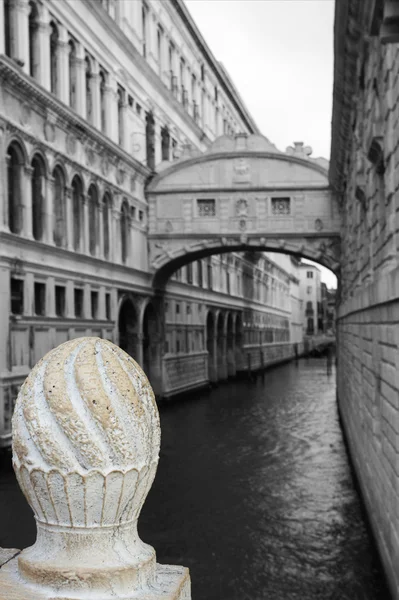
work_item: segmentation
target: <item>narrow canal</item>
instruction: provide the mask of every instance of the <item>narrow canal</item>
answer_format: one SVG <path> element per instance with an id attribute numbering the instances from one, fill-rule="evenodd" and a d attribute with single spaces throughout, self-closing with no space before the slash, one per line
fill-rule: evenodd
<path id="1" fill-rule="evenodd" d="M 140 520 L 141 538 L 156 547 L 159 562 L 182 564 L 191 568 L 193 600 L 386 600 L 390 598 L 376 552 L 368 532 L 350 469 L 339 424 L 335 399 L 335 373 L 327 376 L 325 361 L 300 360 L 298 367 L 293 363 L 269 371 L 255 382 L 235 381 L 206 392 L 161 407 L 162 449 L 158 474 Z M 33 519 L 17 486 L 8 462 L 3 461 L 0 477 L 0 546 L 27 546 L 35 540 Z"/>

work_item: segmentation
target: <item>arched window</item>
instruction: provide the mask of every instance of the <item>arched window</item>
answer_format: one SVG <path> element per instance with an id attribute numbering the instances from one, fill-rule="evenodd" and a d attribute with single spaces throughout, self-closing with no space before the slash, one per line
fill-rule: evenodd
<path id="1" fill-rule="evenodd" d="M 70 107 L 76 110 L 76 52 L 76 48 L 73 40 L 69 40 L 69 103 Z"/>
<path id="2" fill-rule="evenodd" d="M 81 179 L 77 176 L 74 176 L 72 183 L 72 197 L 73 219 L 73 247 L 77 252 L 80 248 L 81 233 L 82 211 L 82 203 L 83 187 Z"/>
<path id="3" fill-rule="evenodd" d="M 96 255 L 97 244 L 98 226 L 98 194 L 96 186 L 92 184 L 89 189 L 88 194 L 88 207 L 89 229 L 89 250 L 91 255 Z"/>
<path id="4" fill-rule="evenodd" d="M 91 86 L 92 80 L 92 74 L 91 63 L 90 59 L 87 55 L 85 58 L 85 72 L 86 94 L 86 117 L 90 124 L 92 121 L 93 113 L 92 92 Z"/>
<path id="5" fill-rule="evenodd" d="M 31 183 L 32 197 L 32 232 L 35 240 L 42 240 L 44 229 L 45 207 L 45 167 L 42 158 L 38 155 L 33 157 L 31 165 L 32 169 Z"/>
<path id="6" fill-rule="evenodd" d="M 11 0 L 5 0 L 4 5 L 4 25 L 5 47 L 5 52 L 7 56 L 11 57 L 12 52 L 11 43 Z"/>
<path id="7" fill-rule="evenodd" d="M 38 79 L 39 73 L 39 59 L 40 55 L 38 46 L 39 42 L 38 35 L 38 11 L 36 3 L 30 1 L 29 5 L 30 9 L 29 18 L 29 58 L 30 62 L 29 67 L 29 74 L 34 78 Z"/>
<path id="8" fill-rule="evenodd" d="M 104 256 L 107 260 L 109 257 L 109 251 L 110 250 L 109 237 L 110 211 L 111 207 L 111 199 L 110 194 L 106 193 L 103 198 L 103 234 L 104 252 Z"/>
<path id="9" fill-rule="evenodd" d="M 101 124 L 101 131 L 106 132 L 106 95 L 105 97 L 106 89 L 106 76 L 103 70 L 101 70 L 99 75 L 100 77 L 100 102 Z"/>
<path id="10" fill-rule="evenodd" d="M 65 247 L 67 239 L 66 230 L 66 214 L 65 191 L 65 182 L 63 172 L 61 168 L 58 166 L 53 170 L 54 185 L 53 208 L 54 221 L 53 224 L 53 237 L 55 245 L 59 247 Z"/>
<path id="11" fill-rule="evenodd" d="M 127 201 L 124 201 L 121 210 L 120 229 L 121 227 L 121 250 L 122 262 L 125 263 L 127 259 L 128 255 L 129 233 L 129 209 Z"/>
<path id="12" fill-rule="evenodd" d="M 22 200 L 21 186 L 22 180 L 22 171 L 24 163 L 22 151 L 18 144 L 14 143 L 8 147 L 7 156 L 8 194 L 8 223 L 10 231 L 17 234 L 21 233 L 22 229 L 23 205 Z"/>
<path id="13" fill-rule="evenodd" d="M 51 30 L 50 39 L 50 70 L 51 92 L 56 95 L 58 91 L 58 52 L 59 36 L 58 29 L 55 23 L 52 21 L 50 24 L 50 32 Z"/>

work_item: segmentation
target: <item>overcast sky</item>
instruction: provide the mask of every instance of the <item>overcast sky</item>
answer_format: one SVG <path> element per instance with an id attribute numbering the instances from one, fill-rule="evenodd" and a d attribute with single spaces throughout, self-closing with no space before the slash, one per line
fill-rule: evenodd
<path id="1" fill-rule="evenodd" d="M 295 141 L 302 141 L 313 148 L 313 157 L 321 156 L 328 159 L 330 154 L 333 73 L 333 36 L 334 0 L 185 0 L 188 8 L 216 59 L 223 63 L 262 133 L 283 151 Z M 322 268 L 326 285 L 335 287 L 335 277 Z"/>

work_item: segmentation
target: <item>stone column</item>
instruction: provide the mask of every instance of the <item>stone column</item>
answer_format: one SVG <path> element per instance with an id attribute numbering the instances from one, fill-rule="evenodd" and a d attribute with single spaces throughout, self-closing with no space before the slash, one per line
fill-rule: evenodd
<path id="1" fill-rule="evenodd" d="M 0 0 L 0 33 L 1 31 L 0 40 L 0 55 L 5 53 L 5 34 L 4 36 L 5 29 L 4 8 L 4 0 Z"/>
<path id="2" fill-rule="evenodd" d="M 115 263 L 120 264 L 122 263 L 121 250 L 120 220 L 120 211 L 114 207 L 111 212 L 113 216 L 112 221 L 112 228 L 113 234 L 110 238 L 110 242 L 112 246 L 112 261 Z"/>
<path id="3" fill-rule="evenodd" d="M 97 129 L 101 130 L 101 114 L 100 91 L 100 86 L 99 65 L 97 61 L 93 60 L 92 63 L 92 74 L 90 83 L 91 87 L 92 100 L 93 106 L 93 116 L 92 123 Z"/>
<path id="4" fill-rule="evenodd" d="M 104 286 L 100 286 L 98 292 L 98 319 L 102 321 L 106 321 L 106 311 L 105 298 L 106 290 Z"/>
<path id="5" fill-rule="evenodd" d="M 50 57 L 50 34 L 51 32 L 49 23 L 50 17 L 47 9 L 44 5 L 40 10 L 40 18 L 38 23 L 37 38 L 38 61 L 37 66 L 37 78 L 39 82 L 47 91 L 51 91 L 51 80 Z"/>
<path id="6" fill-rule="evenodd" d="M 49 244 L 54 245 L 54 213 L 53 209 L 54 203 L 54 177 L 50 176 L 46 179 L 45 192 L 45 196 L 44 200 L 45 206 L 44 208 L 45 218 L 43 234 L 43 241 Z"/>
<path id="7" fill-rule="evenodd" d="M 127 129 L 127 97 L 126 90 L 123 94 L 122 104 L 123 105 L 119 106 L 119 98 L 117 97 L 118 129 L 118 142 L 121 147 L 127 151 L 129 150 L 129 137 Z M 119 135 L 119 127 L 120 131 L 121 135 Z"/>
<path id="8" fill-rule="evenodd" d="M 83 318 L 85 319 L 89 319 L 92 317 L 91 312 L 91 291 L 90 284 L 86 283 L 83 287 Z"/>
<path id="9" fill-rule="evenodd" d="M 75 317 L 74 300 L 74 283 L 72 280 L 68 280 L 66 286 L 66 308 L 65 313 L 66 313 L 65 317 L 70 319 Z"/>
<path id="10" fill-rule="evenodd" d="M 46 287 L 46 317 L 56 318 L 55 307 L 55 281 L 54 277 L 48 277 Z"/>
<path id="11" fill-rule="evenodd" d="M 11 49 L 11 56 L 23 69 L 28 74 L 30 69 L 29 54 L 29 15 L 30 9 L 28 0 L 15 0 L 11 5 L 10 9 Z"/>
<path id="12" fill-rule="evenodd" d="M 105 89 L 105 101 L 107 117 L 106 120 L 106 134 L 110 139 L 116 143 L 118 143 L 119 132 L 118 129 L 118 112 L 117 89 L 117 83 L 115 77 L 109 73 L 108 78 L 108 84 Z"/>
<path id="13" fill-rule="evenodd" d="M 23 201 L 23 214 L 22 219 L 23 223 L 22 228 L 25 237 L 29 239 L 33 239 L 32 220 L 32 184 L 31 180 L 33 171 L 33 167 L 27 166 L 22 170 L 22 183 L 21 190 Z"/>
<path id="14" fill-rule="evenodd" d="M 73 245 L 73 215 L 72 192 L 72 188 L 66 186 L 65 191 L 66 215 L 65 214 L 66 222 L 66 235 L 67 239 L 66 242 L 68 250 L 72 251 L 74 250 Z"/>
<path id="15" fill-rule="evenodd" d="M 6 153 L 7 151 L 5 144 L 5 132 L 4 128 L 0 125 L 0 180 L 5 183 L 0 186 L 0 209 L 1 213 L 0 220 L 0 231 L 5 231 L 9 232 L 8 217 L 8 197 L 7 192 L 8 172 L 8 162 Z M 0 0 L 1 3 L 4 0 Z"/>
<path id="16" fill-rule="evenodd" d="M 58 96 L 63 103 L 69 105 L 70 97 L 70 84 L 69 61 L 69 53 L 68 32 L 65 26 L 58 24 L 59 37 L 58 48 Z"/>
<path id="17" fill-rule="evenodd" d="M 79 115 L 86 119 L 86 81 L 85 70 L 84 49 L 81 43 L 76 42 L 76 56 L 75 60 L 76 70 L 76 109 Z"/>

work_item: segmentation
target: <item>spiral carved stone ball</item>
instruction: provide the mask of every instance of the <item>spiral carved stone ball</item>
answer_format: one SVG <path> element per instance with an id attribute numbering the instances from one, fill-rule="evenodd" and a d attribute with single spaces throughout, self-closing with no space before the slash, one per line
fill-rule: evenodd
<path id="1" fill-rule="evenodd" d="M 52 350 L 35 366 L 22 386 L 17 399 L 13 420 L 13 463 L 20 485 L 39 520 L 48 523 L 89 525 L 120 522 L 136 517 L 155 476 L 160 446 L 160 429 L 158 412 L 151 386 L 142 370 L 130 356 L 109 341 L 96 338 L 79 338 L 67 342 Z M 85 488 L 84 496 L 88 505 L 83 516 L 77 488 Z M 89 499 L 95 496 L 99 501 L 98 515 L 94 515 Z M 69 510 L 61 510 L 67 504 Z M 114 512 L 119 505 L 119 513 Z"/>

